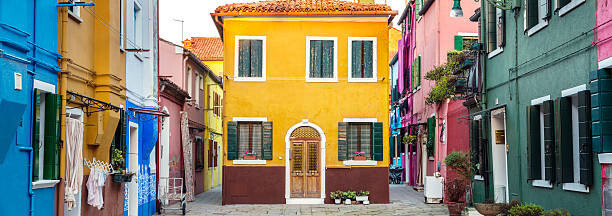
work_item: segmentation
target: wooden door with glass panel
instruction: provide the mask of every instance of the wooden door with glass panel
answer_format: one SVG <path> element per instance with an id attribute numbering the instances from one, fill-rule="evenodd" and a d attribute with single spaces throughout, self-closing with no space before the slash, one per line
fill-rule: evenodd
<path id="1" fill-rule="evenodd" d="M 316 130 L 310 127 L 299 127 L 291 135 L 290 140 L 291 144 L 290 153 L 290 172 L 291 198 L 321 198 L 320 181 L 320 136 Z"/>

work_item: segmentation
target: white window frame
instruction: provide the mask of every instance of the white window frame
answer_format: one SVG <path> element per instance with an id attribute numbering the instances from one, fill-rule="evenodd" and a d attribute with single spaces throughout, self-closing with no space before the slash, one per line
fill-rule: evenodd
<path id="1" fill-rule="evenodd" d="M 526 31 L 528 36 L 529 37 L 538 32 L 544 28 L 548 25 L 548 21 L 544 16 L 546 15 L 541 14 L 540 0 L 538 0 L 538 5 L 539 7 L 537 8 L 538 14 L 538 24 L 537 24 Z M 524 18 L 525 20 L 528 19 L 528 11 L 526 10 L 524 10 Z M 543 1 L 547 1 L 545 0 L 543 0 Z"/>
<path id="2" fill-rule="evenodd" d="M 81 23 L 83 21 L 81 17 L 80 16 L 80 6 L 72 6 L 73 11 L 72 9 L 71 11 L 69 6 L 67 9 L 68 15 L 75 19 L 78 23 Z M 68 0 L 69 3 L 72 4 L 76 3 L 78 1 L 76 0 Z"/>
<path id="3" fill-rule="evenodd" d="M 348 40 L 348 82 L 377 82 L 377 38 L 375 37 L 349 37 Z M 373 48 L 372 57 L 372 65 L 373 69 L 372 76 L 371 78 L 353 78 L 352 75 L 352 42 L 355 41 L 372 41 L 373 45 L 372 50 Z"/>
<path id="4" fill-rule="evenodd" d="M 545 157 L 544 134 L 544 118 L 543 113 L 540 109 L 539 115 L 540 131 L 540 154 L 541 164 L 540 168 L 541 174 L 541 179 L 533 180 L 531 184 L 535 187 L 539 187 L 552 188 L 552 183 L 551 185 L 550 181 L 546 180 L 545 165 Z M 549 95 L 542 97 L 531 100 L 531 106 L 540 105 L 545 101 L 550 100 L 550 95 Z"/>
<path id="5" fill-rule="evenodd" d="M 267 49 L 266 42 L 266 36 L 235 36 L 234 62 L 234 81 L 241 82 L 262 82 L 266 81 L 266 53 Z M 239 77 L 239 40 L 262 40 L 262 77 Z"/>
<path id="6" fill-rule="evenodd" d="M 267 160 L 252 160 L 236 159 L 231 162 L 235 165 L 263 165 L 267 164 Z M 233 116 L 232 121 L 237 122 L 266 122 L 268 121 L 267 117 L 234 117 Z"/>
<path id="7" fill-rule="evenodd" d="M 200 96 L 199 92 L 200 88 L 200 82 L 201 76 L 198 72 L 195 73 L 194 86 L 195 84 L 194 89 L 195 107 L 198 109 L 200 108 Z"/>
<path id="8" fill-rule="evenodd" d="M 573 171 L 574 183 L 562 183 L 563 190 L 571 191 L 588 193 L 589 189 L 587 185 L 580 184 L 580 175 L 579 142 L 579 137 L 578 130 L 579 132 L 578 123 L 578 111 L 577 104 L 578 100 L 577 95 L 578 92 L 586 90 L 586 84 L 585 84 L 564 90 L 560 93 L 562 97 L 571 97 L 572 121 L 572 138 L 573 148 L 572 152 L 573 158 L 572 156 L 574 166 L 573 167 Z"/>
<path id="9" fill-rule="evenodd" d="M 337 37 L 325 37 L 311 36 L 307 36 L 306 39 L 306 66 L 305 81 L 308 82 L 338 82 L 338 41 Z M 333 40 L 334 42 L 334 48 L 333 73 L 333 77 L 331 78 L 311 78 L 309 77 L 310 73 L 310 41 L 313 40 Z"/>
<path id="10" fill-rule="evenodd" d="M 344 160 L 343 163 L 344 166 L 376 166 L 379 162 L 375 160 Z M 378 122 L 377 118 L 343 118 L 343 122 L 350 123 L 373 123 Z"/>
<path id="11" fill-rule="evenodd" d="M 575 8 L 576 8 L 586 1 L 587 0 L 571 0 L 569 3 L 564 6 L 560 8 L 558 12 L 560 17 L 563 16 L 571 11 Z"/>
<path id="12" fill-rule="evenodd" d="M 44 179 L 42 174 L 44 173 L 44 144 L 39 149 L 39 157 L 37 162 L 35 162 L 39 164 L 39 180 L 31 182 L 33 189 L 54 187 L 59 181 L 59 180 Z M 42 92 L 56 94 L 56 86 L 53 84 L 38 80 L 34 80 L 33 89 L 38 89 Z M 44 127 L 45 117 L 44 101 L 41 101 L 41 114 L 40 112 L 41 118 L 41 123 L 39 128 L 40 132 L 40 136 L 39 140 L 44 143 L 44 133 L 45 129 Z"/>
<path id="13" fill-rule="evenodd" d="M 192 70 L 190 66 L 187 66 L 187 91 L 189 96 L 193 95 L 192 94 L 192 85 L 193 79 Z M 191 98 L 190 100 L 192 100 Z"/>

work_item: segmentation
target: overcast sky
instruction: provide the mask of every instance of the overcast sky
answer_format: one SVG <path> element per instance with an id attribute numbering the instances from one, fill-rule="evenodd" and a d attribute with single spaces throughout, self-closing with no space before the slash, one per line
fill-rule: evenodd
<path id="1" fill-rule="evenodd" d="M 213 37 L 220 37 L 209 14 L 213 12 L 217 6 L 239 2 L 254 2 L 259 0 L 160 0 L 159 4 L 160 10 L 160 15 L 159 19 L 160 25 L 160 37 L 178 44 L 180 44 L 182 34 L 183 39 L 187 38 L 200 36 Z M 399 15 L 395 17 L 396 21 L 403 9 L 405 0 L 386 0 L 387 4 L 391 6 L 393 10 L 397 10 Z M 176 20 L 183 20 L 183 32 L 181 35 L 181 22 Z M 378 3 L 385 3 L 385 0 L 375 0 Z M 354 0 L 345 0 L 349 2 Z"/>

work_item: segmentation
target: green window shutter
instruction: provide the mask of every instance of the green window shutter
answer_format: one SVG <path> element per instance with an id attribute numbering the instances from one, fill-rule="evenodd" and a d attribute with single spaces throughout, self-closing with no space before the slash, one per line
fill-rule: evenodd
<path id="1" fill-rule="evenodd" d="M 545 160 L 545 180 L 550 180 L 548 181 L 554 182 L 555 178 L 555 163 L 554 165 L 555 160 L 554 155 L 555 157 L 554 120 L 554 103 L 551 99 L 543 102 L 542 106 L 542 110 L 544 119 L 544 138 Z"/>
<path id="2" fill-rule="evenodd" d="M 320 78 L 322 67 L 322 41 L 318 40 L 311 40 L 310 43 L 310 75 L 308 75 L 312 78 Z"/>
<path id="3" fill-rule="evenodd" d="M 480 163 L 480 159 L 479 130 L 479 124 L 480 122 L 475 120 L 471 120 L 473 121 L 470 121 L 470 135 L 469 140 L 470 144 L 471 164 L 472 168 L 476 171 L 475 175 L 481 175 L 476 165 Z"/>
<path id="4" fill-rule="evenodd" d="M 375 67 L 373 64 L 373 41 L 363 41 L 363 78 L 373 78 L 373 67 Z"/>
<path id="5" fill-rule="evenodd" d="M 570 183 L 574 181 L 573 170 L 573 146 L 572 123 L 572 109 L 571 98 L 567 97 L 560 97 L 555 102 L 555 106 L 556 144 L 557 142 L 556 151 L 556 178 L 558 183 Z"/>
<path id="6" fill-rule="evenodd" d="M 416 73 L 416 80 L 417 82 L 416 87 L 419 87 L 421 84 L 421 56 L 418 56 L 416 60 L 416 66 L 417 64 Z"/>
<path id="7" fill-rule="evenodd" d="M 251 62 L 250 58 L 251 56 L 250 52 L 251 52 L 250 44 L 250 40 L 239 40 L 239 69 L 238 67 L 239 73 L 238 77 L 249 77 L 251 73 L 250 71 L 251 69 L 251 65 L 250 67 Z"/>
<path id="8" fill-rule="evenodd" d="M 322 62 L 321 77 L 326 78 L 332 78 L 333 76 L 334 64 L 334 41 L 330 40 L 323 40 L 322 43 Z"/>
<path id="9" fill-rule="evenodd" d="M 339 122 L 338 125 L 338 160 L 342 161 L 347 160 L 348 156 L 348 144 L 347 140 L 348 134 L 348 123 L 344 122 Z"/>
<path id="10" fill-rule="evenodd" d="M 45 94 L 45 113 L 44 158 L 43 179 L 55 179 L 59 178 L 59 160 L 60 118 L 59 119 L 60 113 L 61 99 L 61 95 L 53 94 Z"/>
<path id="11" fill-rule="evenodd" d="M 361 68 L 362 60 L 362 41 L 352 41 L 352 49 L 351 70 L 351 76 L 354 78 L 362 78 L 361 73 L 362 75 L 362 66 Z"/>
<path id="12" fill-rule="evenodd" d="M 262 77 L 262 57 L 263 59 L 262 45 L 263 41 L 261 40 L 251 40 L 250 47 L 250 77 Z"/>
<path id="13" fill-rule="evenodd" d="M 372 150 L 373 160 L 380 161 L 384 160 L 383 159 L 383 126 L 382 122 L 377 122 L 373 123 L 372 131 L 373 135 L 373 146 Z"/>
<path id="14" fill-rule="evenodd" d="M 236 122 L 231 121 L 227 123 L 227 160 L 234 160 L 238 159 L 238 136 L 237 131 L 238 126 Z"/>
<path id="15" fill-rule="evenodd" d="M 539 20 L 538 14 L 540 7 L 539 8 L 538 1 L 540 0 L 525 0 L 527 1 L 526 5 L 527 15 L 527 30 L 538 24 L 538 18 Z"/>
<path id="16" fill-rule="evenodd" d="M 540 139 L 540 111 L 538 106 L 527 106 L 527 135 L 528 175 L 528 180 L 541 179 L 541 159 L 540 152 L 541 154 Z"/>
<path id="17" fill-rule="evenodd" d="M 40 110 L 41 100 L 41 96 L 46 95 L 37 89 L 35 89 L 33 94 L 35 94 L 34 98 L 33 127 L 33 139 L 32 143 L 33 153 L 33 176 L 32 181 L 36 181 L 39 180 L 39 157 L 40 135 L 40 124 L 41 114 Z"/>
<path id="18" fill-rule="evenodd" d="M 487 7 L 486 14 L 486 24 L 487 48 L 487 52 L 490 52 L 496 49 L 496 40 L 497 42 L 496 35 L 497 37 L 496 30 L 496 8 L 491 3 L 487 2 L 486 3 Z"/>
<path id="19" fill-rule="evenodd" d="M 591 110 L 590 91 L 586 90 L 578 93 L 579 133 L 579 150 L 580 172 L 580 183 L 589 186 L 593 185 L 593 159 L 591 133 Z"/>
<path id="20" fill-rule="evenodd" d="M 263 131 L 262 137 L 263 141 L 263 159 L 266 160 L 272 160 L 273 158 L 273 123 L 271 122 L 264 122 L 262 123 Z"/>
<path id="21" fill-rule="evenodd" d="M 427 153 L 428 156 L 434 156 L 435 148 L 435 116 L 431 116 L 433 117 L 428 118 L 427 122 L 428 126 Z"/>
<path id="22" fill-rule="evenodd" d="M 455 50 L 462 51 L 463 47 L 462 48 L 463 37 L 458 35 L 455 35 L 454 38 L 454 46 Z"/>

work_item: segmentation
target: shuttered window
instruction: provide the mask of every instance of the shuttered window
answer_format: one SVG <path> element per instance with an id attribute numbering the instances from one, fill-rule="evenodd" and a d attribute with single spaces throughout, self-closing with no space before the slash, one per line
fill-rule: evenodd
<path id="1" fill-rule="evenodd" d="M 557 135 L 558 140 L 557 145 L 558 149 L 557 158 L 558 163 L 557 170 L 560 174 L 557 178 L 561 183 L 578 183 L 589 186 L 593 183 L 593 163 L 591 133 L 591 116 L 590 91 L 586 90 L 573 95 L 559 98 L 556 102 L 557 108 L 557 130 L 560 134 Z"/>
<path id="2" fill-rule="evenodd" d="M 351 78 L 356 79 L 370 78 L 374 78 L 375 62 L 375 39 L 367 40 L 355 40 L 348 38 L 351 42 L 351 50 L 350 54 L 351 58 L 351 65 Z"/>
<path id="3" fill-rule="evenodd" d="M 227 126 L 228 152 L 227 156 L 229 160 L 234 160 L 243 159 L 247 152 L 256 154 L 256 159 L 272 160 L 273 151 L 272 140 L 272 122 L 228 122 Z"/>
<path id="4" fill-rule="evenodd" d="M 44 92 L 35 88 L 34 93 L 35 95 L 34 100 L 33 139 L 33 181 L 48 179 L 59 179 L 59 163 L 60 125 L 61 95 Z"/>
<path id="5" fill-rule="evenodd" d="M 421 56 L 417 56 L 414 61 L 412 65 L 412 76 L 413 74 L 412 81 L 412 86 L 415 90 L 420 87 L 421 83 Z"/>
<path id="6" fill-rule="evenodd" d="M 555 132 L 554 101 L 548 100 L 540 104 L 527 107 L 527 126 L 528 130 L 527 135 L 528 145 L 527 149 L 528 153 L 528 179 L 533 180 L 546 180 L 553 183 L 556 179 L 555 174 L 556 169 L 555 164 Z"/>
<path id="7" fill-rule="evenodd" d="M 204 156 L 205 152 L 204 143 L 201 137 L 196 137 L 194 141 L 195 147 L 195 167 L 198 171 L 199 170 L 205 167 L 205 158 Z"/>
<path id="8" fill-rule="evenodd" d="M 127 136 L 127 111 L 122 110 L 120 114 L 120 119 L 117 127 L 115 131 L 114 137 L 111 143 L 110 152 L 109 150 L 111 160 L 111 165 L 114 167 L 119 167 L 124 168 L 126 164 L 125 165 L 127 150 L 126 138 Z M 115 154 L 121 155 L 115 161 L 114 157 Z"/>
<path id="9" fill-rule="evenodd" d="M 363 153 L 366 159 L 380 161 L 383 159 L 382 126 L 382 122 L 366 123 L 340 122 L 338 130 L 339 131 L 338 138 L 338 160 L 348 160 L 353 159 L 356 155 L 356 153 Z"/>
<path id="10" fill-rule="evenodd" d="M 263 46 L 263 40 L 257 39 L 239 39 L 238 44 L 238 77 L 262 77 L 263 71 Z"/>
<path id="11" fill-rule="evenodd" d="M 427 149 L 427 155 L 428 157 L 432 157 L 434 156 L 435 148 L 435 116 L 433 116 L 429 118 L 428 117 L 427 122 L 428 130 L 426 147 Z"/>
<path id="12" fill-rule="evenodd" d="M 551 11 L 550 6 L 551 5 L 550 0 L 525 0 L 524 7 L 525 8 L 524 13 L 524 30 L 527 31 L 541 24 L 540 26 L 544 25 L 547 21 L 551 14 L 550 11 Z M 542 27 L 538 27 L 534 32 L 527 33 L 530 35 L 534 33 Z"/>
<path id="13" fill-rule="evenodd" d="M 215 159 L 214 156 L 214 150 L 215 150 L 214 146 L 214 142 L 213 140 L 209 140 L 208 145 L 208 167 L 212 167 L 216 166 L 214 164 Z"/>
<path id="14" fill-rule="evenodd" d="M 491 52 L 495 50 L 504 46 L 505 44 L 505 11 L 494 7 L 493 4 L 487 2 L 486 15 L 487 15 L 486 20 L 487 18 L 486 24 L 487 40 L 487 52 Z M 455 46 L 457 50 L 457 45 L 455 45 Z"/>
<path id="15" fill-rule="evenodd" d="M 335 77 L 335 51 L 336 41 L 331 39 L 320 39 L 315 37 L 307 39 L 308 49 L 308 66 L 307 77 L 311 80 L 317 81 L 318 80 L 328 80 Z"/>

